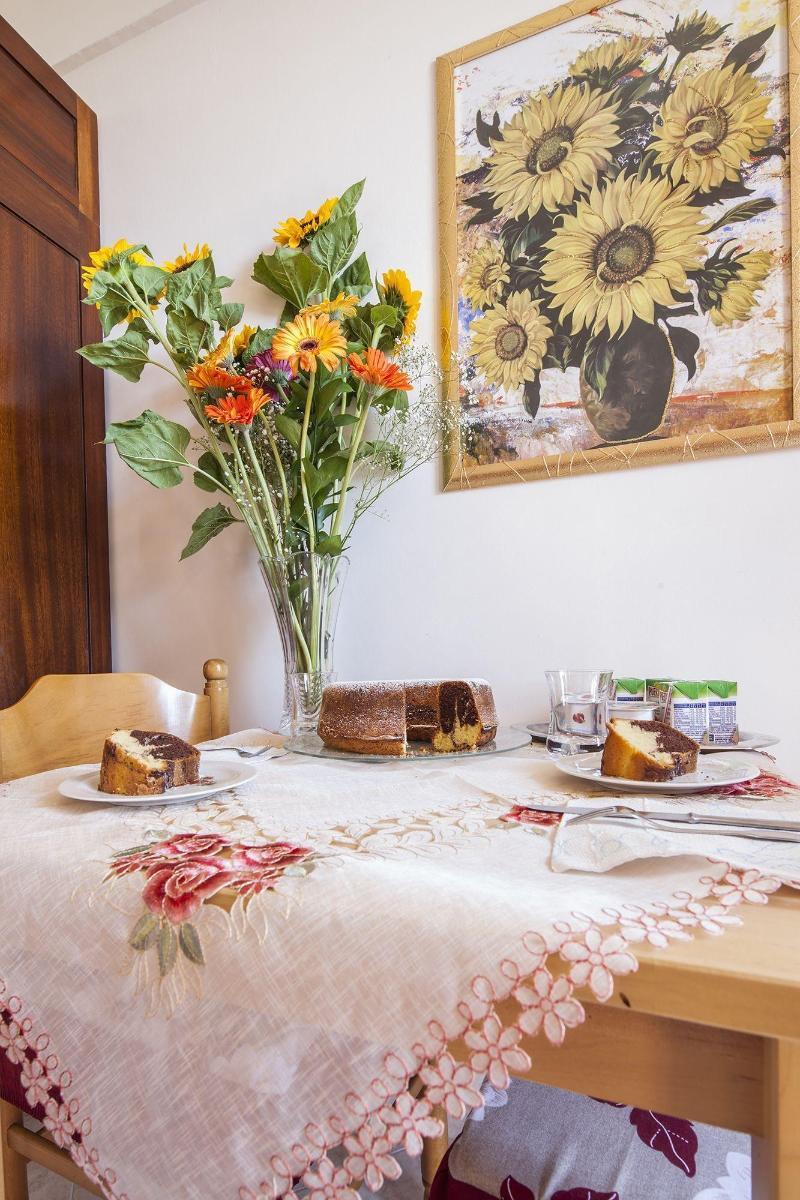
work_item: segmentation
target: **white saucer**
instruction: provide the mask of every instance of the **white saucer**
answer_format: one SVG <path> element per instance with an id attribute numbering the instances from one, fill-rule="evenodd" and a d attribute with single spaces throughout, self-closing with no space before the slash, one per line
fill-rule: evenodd
<path id="1" fill-rule="evenodd" d="M 201 782 L 170 789 L 159 795 L 137 796 L 110 794 L 99 790 L 99 763 L 67 777 L 60 784 L 58 790 L 61 795 L 71 799 L 105 804 L 159 806 L 190 801 L 241 785 L 253 779 L 257 773 L 257 766 L 243 762 L 229 762 L 214 756 L 201 756 L 200 769 Z"/>
<path id="2" fill-rule="evenodd" d="M 550 760 L 557 769 L 567 775 L 616 792 L 681 794 L 713 789 L 750 781 L 758 776 L 761 767 L 725 759 L 722 755 L 705 758 L 696 771 L 665 782 L 637 781 L 602 775 L 600 770 L 602 755 L 601 751 L 562 757 L 550 755 Z"/>

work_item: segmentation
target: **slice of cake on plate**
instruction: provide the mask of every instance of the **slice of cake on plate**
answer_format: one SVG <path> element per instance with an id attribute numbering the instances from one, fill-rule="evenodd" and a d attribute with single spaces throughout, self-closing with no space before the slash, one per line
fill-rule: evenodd
<path id="1" fill-rule="evenodd" d="M 105 741 L 101 766 L 99 790 L 106 793 L 124 795 L 159 795 L 171 788 L 199 782 L 200 752 L 187 742 L 169 733 L 133 729 L 115 731 Z"/>
<path id="2" fill-rule="evenodd" d="M 661 722 L 648 720 L 631 720 L 618 718 L 610 720 L 600 768 L 603 775 L 633 780 L 657 782 L 665 781 L 696 771 L 699 744 L 669 725 Z"/>

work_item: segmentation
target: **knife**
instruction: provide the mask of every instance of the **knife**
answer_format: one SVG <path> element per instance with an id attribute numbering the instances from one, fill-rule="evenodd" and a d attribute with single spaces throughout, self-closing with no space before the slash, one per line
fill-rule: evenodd
<path id="1" fill-rule="evenodd" d="M 725 817 L 718 815 L 689 812 L 652 811 L 633 810 L 626 806 L 613 806 L 613 808 L 600 808 L 583 805 L 564 807 L 557 807 L 550 804 L 518 803 L 520 807 L 539 812 L 564 815 L 572 817 L 597 815 L 601 814 L 617 817 L 622 820 L 631 820 L 635 816 L 651 820 L 690 826 L 700 825 L 723 826 L 727 828 L 750 828 L 756 831 L 770 831 L 800 833 L 800 822 L 765 821 L 745 816 L 741 817 Z"/>

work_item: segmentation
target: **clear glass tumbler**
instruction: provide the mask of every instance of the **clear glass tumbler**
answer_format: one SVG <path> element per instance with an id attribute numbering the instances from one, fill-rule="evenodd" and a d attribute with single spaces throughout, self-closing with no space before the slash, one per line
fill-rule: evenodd
<path id="1" fill-rule="evenodd" d="M 606 738 L 607 707 L 612 683 L 612 671 L 559 669 L 545 671 L 550 694 L 551 707 L 549 732 L 546 745 L 550 754 L 567 755 L 601 748 Z"/>

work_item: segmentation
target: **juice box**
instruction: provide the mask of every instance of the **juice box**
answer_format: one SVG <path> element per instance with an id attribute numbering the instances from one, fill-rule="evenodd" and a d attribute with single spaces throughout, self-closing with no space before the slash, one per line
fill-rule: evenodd
<path id="1" fill-rule="evenodd" d="M 614 680 L 614 700 L 618 703 L 640 703 L 645 701 L 646 680 L 637 678 L 627 677 Z"/>
<path id="2" fill-rule="evenodd" d="M 672 680 L 672 691 L 667 718 L 668 722 L 676 729 L 700 743 L 707 743 L 709 739 L 709 724 L 708 685 L 705 680 Z"/>
<path id="3" fill-rule="evenodd" d="M 737 682 L 722 680 L 707 680 L 708 696 L 708 741 L 714 744 L 736 744 L 739 740 L 739 733 L 737 715 L 737 697 L 738 691 Z"/>
<path id="4" fill-rule="evenodd" d="M 645 680 L 645 697 L 646 701 L 654 703 L 660 706 L 666 705 L 670 699 L 673 680 L 669 678 L 649 678 Z"/>

